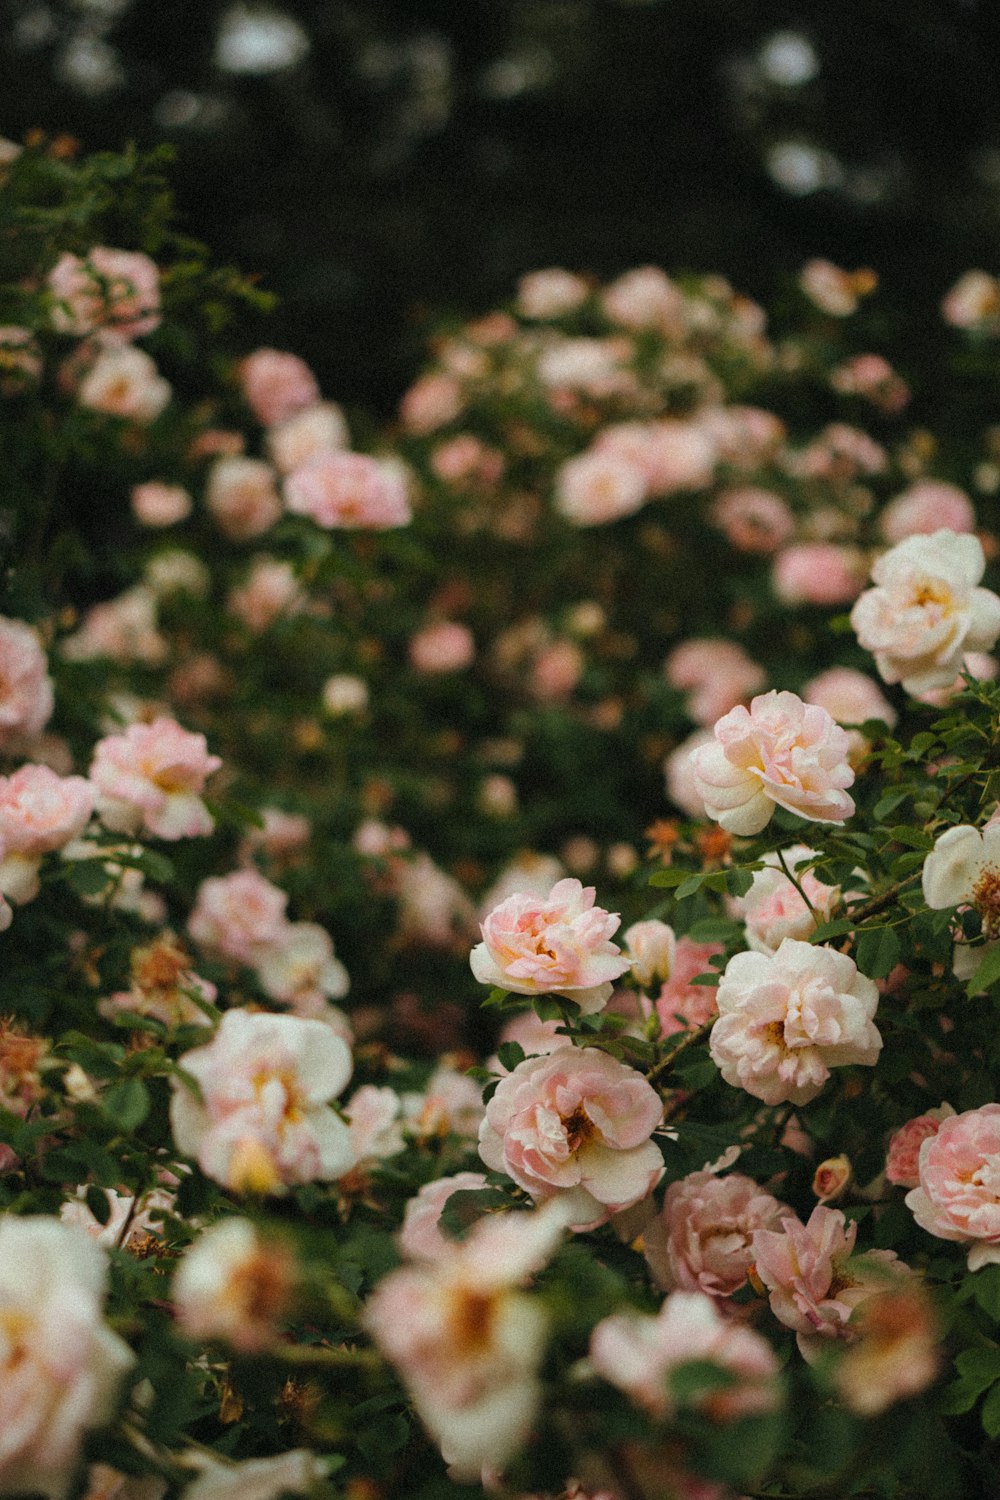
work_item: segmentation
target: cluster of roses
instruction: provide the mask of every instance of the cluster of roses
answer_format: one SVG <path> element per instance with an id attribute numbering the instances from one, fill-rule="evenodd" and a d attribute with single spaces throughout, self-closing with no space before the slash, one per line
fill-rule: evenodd
<path id="1" fill-rule="evenodd" d="M 929 477 L 931 450 L 911 434 L 893 454 L 842 422 L 794 440 L 772 412 L 730 403 L 758 380 L 805 379 L 891 419 L 907 394 L 885 361 L 767 340 L 762 314 L 713 277 L 681 284 L 646 269 L 603 289 L 564 271 L 524 278 L 515 310 L 454 334 L 402 406 L 407 461 L 350 453 L 343 418 L 295 356 L 259 349 L 194 410 L 168 393 L 158 413 L 126 394 L 171 314 L 171 278 L 144 252 L 108 249 L 95 228 L 93 249 L 47 246 L 35 280 L 10 293 L 34 318 L 0 333 L 9 410 L 46 409 L 46 430 L 70 433 L 81 410 L 141 538 L 122 547 L 124 593 L 77 616 L 74 589 L 0 621 L 0 883 L 6 964 L 0 1011 L 0 1491 L 67 1495 L 88 1459 L 88 1494 L 230 1493 L 439 1494 L 443 1477 L 519 1493 L 712 1496 L 846 1489 L 867 1465 L 890 1494 L 921 1428 L 971 1485 L 985 1459 L 973 1406 L 998 1378 L 992 1262 L 1000 1260 L 1000 1105 L 991 1099 L 993 993 L 1000 976 L 1000 846 L 991 763 L 998 694 L 988 686 L 1000 600 L 981 584 L 992 543 L 964 493 Z M 671 926 L 635 879 L 626 931 L 580 879 L 599 859 L 584 809 L 577 839 L 499 867 L 520 833 L 490 845 L 486 825 L 519 827 L 518 758 L 558 708 L 574 748 L 601 735 L 601 776 L 670 755 L 672 801 L 695 821 L 657 825 L 655 883 L 672 890 Z M 609 571 L 581 598 L 589 538 L 651 560 L 649 586 L 681 577 L 701 548 L 734 580 L 734 615 L 722 621 L 705 589 L 690 641 L 663 615 L 643 638 L 645 603 Z M 451 966 L 421 968 L 420 947 L 451 951 L 490 992 L 474 1051 L 437 1055 L 456 1030 L 398 994 L 401 969 L 446 1011 L 463 992 Z M 335 830 L 365 874 L 357 930 L 378 930 L 386 897 L 400 910 L 393 939 L 359 943 L 321 862 Z M 873 278 L 814 262 L 801 285 L 830 330 L 852 314 Z M 462 558 L 484 529 L 525 566 L 520 592 Z M 468 750 L 478 814 L 463 827 L 446 768 Z M 516 715 L 489 714 L 472 690 L 521 675 Z M 633 825 L 608 848 L 607 870 L 623 883 L 640 865 Z M 127 355 L 112 371 L 123 407 L 82 394 L 100 361 Z M 432 1042 L 422 1063 L 387 1041 L 386 1014 Z M 821 636 L 815 609 L 850 604 L 854 638 Z M 429 793 L 415 851 L 405 809 L 422 776 Z M 811 1451 L 810 1423 L 838 1420 L 836 1454 Z M 263 458 L 246 456 L 242 405 L 263 429 Z M 539 614 L 533 556 L 557 601 Z M 809 578 L 804 613 L 778 578 Z M 427 725 L 402 713 L 426 688 Z M 455 848 L 481 851 L 459 883 Z M 992 1437 L 998 1403 L 987 1394 L 980 1425 Z M 792 644 L 768 653 L 775 619 Z M 958 1389 L 934 1384 L 954 1361 Z"/>

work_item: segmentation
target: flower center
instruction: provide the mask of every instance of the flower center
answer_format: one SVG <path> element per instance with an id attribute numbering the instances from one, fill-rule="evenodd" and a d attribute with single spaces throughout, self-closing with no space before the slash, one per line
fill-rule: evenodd
<path id="1" fill-rule="evenodd" d="M 982 870 L 972 889 L 972 903 L 982 919 L 984 935 L 991 940 L 996 939 L 1000 934 L 1000 869 L 995 865 L 987 865 Z"/>
<path id="2" fill-rule="evenodd" d="M 567 1144 L 571 1152 L 575 1152 L 587 1142 L 595 1133 L 595 1127 L 582 1105 L 578 1105 L 569 1116 L 561 1117 L 562 1122 L 566 1135 Z"/>

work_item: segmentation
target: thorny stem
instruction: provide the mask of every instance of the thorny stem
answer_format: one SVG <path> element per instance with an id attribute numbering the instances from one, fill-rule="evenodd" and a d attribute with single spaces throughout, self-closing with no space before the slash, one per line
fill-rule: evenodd
<path id="1" fill-rule="evenodd" d="M 706 1037 L 714 1024 L 715 1016 L 693 1031 L 688 1033 L 669 1053 L 656 1064 L 646 1076 L 647 1082 L 652 1084 L 671 1068 L 677 1058 L 691 1046 L 696 1044 Z"/>

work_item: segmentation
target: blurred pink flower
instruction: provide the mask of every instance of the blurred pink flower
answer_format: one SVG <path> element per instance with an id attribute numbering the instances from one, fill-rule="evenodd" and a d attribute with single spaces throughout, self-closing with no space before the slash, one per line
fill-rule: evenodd
<path id="1" fill-rule="evenodd" d="M 664 675 L 671 686 L 688 694 L 685 705 L 688 714 L 697 724 L 708 727 L 763 686 L 766 679 L 765 670 L 752 660 L 738 643 L 724 639 L 692 639 L 683 642 L 670 653 L 664 664 Z"/>
<path id="2" fill-rule="evenodd" d="M 281 939 L 287 924 L 285 914 L 288 898 L 285 892 L 268 880 L 256 869 L 250 868 L 219 877 L 209 877 L 201 882 L 188 923 L 188 930 L 193 940 L 208 951 L 241 963 L 252 964 L 260 952 Z"/>
<path id="3" fill-rule="evenodd" d="M 734 1172 L 722 1178 L 707 1169 L 691 1173 L 668 1187 L 661 1210 L 643 1232 L 643 1251 L 656 1284 L 666 1291 L 678 1288 L 717 1297 L 729 1297 L 745 1285 L 753 1263 L 752 1236 L 757 1229 L 776 1227 L 784 1215 L 792 1212 L 750 1178 Z"/>
<path id="4" fill-rule="evenodd" d="M 894 545 L 912 534 L 930 535 L 944 528 L 957 533 L 972 533 L 975 528 L 975 514 L 971 500 L 960 488 L 944 481 L 925 479 L 915 483 L 888 502 L 879 516 L 879 528 L 886 541 Z"/>
<path id="5" fill-rule="evenodd" d="M 320 393 L 312 372 L 298 356 L 271 348 L 261 348 L 244 358 L 237 367 L 237 374 L 244 397 L 257 419 L 266 427 L 272 427 L 289 419 L 320 400 Z"/>
<path id="6" fill-rule="evenodd" d="M 458 621 L 439 621 L 427 625 L 410 638 L 408 650 L 410 663 L 417 672 L 430 675 L 458 671 L 470 666 L 475 656 L 475 641 L 469 628 Z"/>
<path id="7" fill-rule="evenodd" d="M 441 1214 L 454 1192 L 479 1190 L 487 1186 L 486 1176 L 481 1172 L 464 1171 L 457 1174 L 436 1179 L 426 1184 L 406 1203 L 403 1222 L 399 1235 L 400 1249 L 407 1258 L 434 1262 L 456 1243 L 453 1237 L 446 1235 L 440 1226 Z"/>
<path id="8" fill-rule="evenodd" d="M 51 716 L 54 704 L 53 685 L 48 672 L 48 660 L 36 632 L 23 621 L 0 616 L 0 747 L 8 748 L 14 741 L 39 735 Z"/>
<path id="9" fill-rule="evenodd" d="M 351 452 L 335 452 L 323 450 L 291 472 L 285 479 L 284 491 L 287 510 L 293 514 L 307 516 L 324 528 L 367 528 L 379 530 L 406 525 L 411 519 L 405 470 L 391 461 Z"/>
<path id="10" fill-rule="evenodd" d="M 943 1119 L 953 1116 L 955 1112 L 950 1105 L 943 1104 L 937 1108 L 930 1110 L 908 1121 L 894 1133 L 889 1142 L 885 1171 L 886 1180 L 894 1185 L 913 1189 L 919 1187 L 919 1153 L 924 1141 L 937 1134 Z"/>
<path id="11" fill-rule="evenodd" d="M 254 539 L 272 528 L 281 516 L 282 508 L 273 467 L 263 460 L 237 456 L 215 459 L 207 479 L 205 494 L 206 507 L 219 528 L 229 540 L 239 542 Z"/>
<path id="12" fill-rule="evenodd" d="M 191 513 L 193 503 L 190 494 L 182 486 L 168 484 L 161 481 L 150 481 L 133 487 L 130 495 L 132 510 L 137 520 L 144 525 L 157 528 L 170 526 L 185 520 Z"/>
<path id="13" fill-rule="evenodd" d="M 772 491 L 749 485 L 723 492 L 712 505 L 710 513 L 712 521 L 724 534 L 732 546 L 738 550 L 756 554 L 771 554 L 791 539 L 795 529 L 794 517 L 783 498 Z"/>
<path id="14" fill-rule="evenodd" d="M 154 361 L 145 351 L 128 345 L 103 349 L 81 379 L 77 392 L 77 399 L 81 405 L 101 413 L 145 425 L 152 423 L 162 413 L 172 397 L 172 387 L 160 374 Z"/>
<path id="15" fill-rule="evenodd" d="M 52 325 L 58 332 L 82 338 L 94 332 L 105 345 L 124 345 L 155 330 L 161 322 L 159 274 L 156 264 L 144 253 L 96 246 L 82 259 L 65 251 L 48 275 L 47 288 L 53 299 L 51 314 Z"/>
<path id="16" fill-rule="evenodd" d="M 722 945 L 717 943 L 699 943 L 685 935 L 676 941 L 670 973 L 656 998 L 655 1007 L 663 1036 L 671 1035 L 681 1030 L 696 1028 L 704 1024 L 717 1014 L 716 993 L 714 986 L 695 985 L 690 982 L 698 975 L 717 973 L 709 961 L 723 951 Z"/>
<path id="17" fill-rule="evenodd" d="M 168 840 L 206 835 L 214 829 L 214 820 L 201 797 L 207 778 L 223 764 L 219 757 L 208 753 L 205 735 L 185 731 L 177 722 L 162 715 L 150 724 L 132 723 L 122 734 L 107 736 L 96 743 L 89 774 L 97 790 L 97 812 L 106 826 L 118 832 L 136 833 L 142 830 Z"/>
<path id="18" fill-rule="evenodd" d="M 776 595 L 783 603 L 791 605 L 808 604 L 830 606 L 849 603 L 857 597 L 865 582 L 865 565 L 861 554 L 857 549 L 826 542 L 805 542 L 790 544 L 778 553 L 773 564 L 772 583 Z"/>

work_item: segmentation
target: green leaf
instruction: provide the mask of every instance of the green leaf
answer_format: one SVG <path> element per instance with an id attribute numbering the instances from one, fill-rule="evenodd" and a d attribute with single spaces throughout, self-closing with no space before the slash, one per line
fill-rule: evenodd
<path id="1" fill-rule="evenodd" d="M 977 1271 L 973 1278 L 973 1293 L 978 1306 L 994 1321 L 1000 1322 L 1000 1265 L 990 1264 Z"/>
<path id="2" fill-rule="evenodd" d="M 648 884 L 655 887 L 670 888 L 680 885 L 690 876 L 691 872 L 673 867 L 655 870 L 648 878 Z"/>
<path id="3" fill-rule="evenodd" d="M 881 821 L 899 806 L 912 792 L 912 787 L 907 786 L 893 788 L 882 796 L 877 803 L 873 811 L 873 816 L 876 821 Z"/>
<path id="4" fill-rule="evenodd" d="M 982 957 L 972 977 L 966 985 L 966 995 L 971 998 L 987 990 L 1000 979 L 1000 943 L 985 946 Z"/>
<path id="5" fill-rule="evenodd" d="M 124 1080 L 109 1090 L 102 1100 L 102 1111 L 110 1117 L 123 1133 L 135 1130 L 146 1118 L 150 1109 L 150 1099 L 146 1085 L 141 1078 L 133 1077 Z"/>
<path id="6" fill-rule="evenodd" d="M 720 942 L 726 943 L 735 939 L 741 935 L 742 925 L 728 918 L 714 916 L 701 919 L 692 925 L 687 934 L 691 940 L 699 943 Z"/>
<path id="7" fill-rule="evenodd" d="M 859 969 L 871 979 L 886 978 L 899 961 L 901 954 L 901 945 L 894 929 L 888 926 L 863 929 L 859 932 L 856 948 L 856 962 Z"/>
<path id="8" fill-rule="evenodd" d="M 511 1072 L 516 1068 L 518 1064 L 524 1061 L 526 1055 L 522 1046 L 515 1041 L 508 1041 L 499 1046 L 497 1055 L 502 1066 L 506 1071 Z"/>
<path id="9" fill-rule="evenodd" d="M 107 1224 L 110 1218 L 111 1204 L 106 1192 L 101 1188 L 91 1183 L 86 1189 L 85 1197 L 87 1206 L 99 1224 L 103 1226 Z"/>
<path id="10" fill-rule="evenodd" d="M 994 1438 L 1000 1436 L 1000 1385 L 994 1384 L 985 1399 L 981 1414 L 981 1419 L 984 1430 L 989 1437 Z"/>
<path id="11" fill-rule="evenodd" d="M 701 887 L 706 878 L 703 874 L 689 875 L 678 887 L 676 893 L 677 900 L 682 900 L 696 893 Z"/>
<path id="12" fill-rule="evenodd" d="M 809 942 L 818 943 L 853 932 L 855 924 L 847 918 L 840 918 L 835 920 L 819 924 L 809 936 Z"/>

